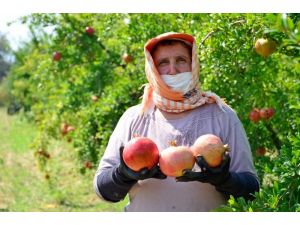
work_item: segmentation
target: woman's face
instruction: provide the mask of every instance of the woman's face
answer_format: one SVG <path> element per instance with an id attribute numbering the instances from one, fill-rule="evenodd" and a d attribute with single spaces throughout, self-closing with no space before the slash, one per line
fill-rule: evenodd
<path id="1" fill-rule="evenodd" d="M 188 49 L 181 44 L 180 43 L 176 43 L 172 45 L 158 46 L 156 50 L 152 53 L 152 58 L 153 56 L 154 63 L 160 75 L 174 75 L 180 73 L 187 72 L 191 72 L 191 57 L 189 52 Z"/>

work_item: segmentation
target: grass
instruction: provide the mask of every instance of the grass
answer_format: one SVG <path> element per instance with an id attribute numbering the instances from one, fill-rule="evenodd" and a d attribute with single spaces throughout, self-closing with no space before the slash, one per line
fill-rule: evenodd
<path id="1" fill-rule="evenodd" d="M 0 211 L 25 212 L 46 212 L 50 211 L 61 212 L 116 212 L 123 211 L 124 206 L 127 204 L 127 200 L 117 203 L 110 203 L 100 200 L 95 193 L 93 189 L 93 178 L 95 171 L 94 169 L 87 171 L 84 175 L 80 174 L 75 165 L 76 156 L 74 150 L 70 144 L 65 142 L 52 140 L 49 149 L 51 156 L 48 162 L 49 174 L 50 178 L 46 179 L 44 173 L 39 170 L 34 154 L 34 149 L 29 148 L 37 132 L 34 126 L 21 115 L 23 114 L 10 116 L 6 114 L 6 108 L 0 108 Z"/>

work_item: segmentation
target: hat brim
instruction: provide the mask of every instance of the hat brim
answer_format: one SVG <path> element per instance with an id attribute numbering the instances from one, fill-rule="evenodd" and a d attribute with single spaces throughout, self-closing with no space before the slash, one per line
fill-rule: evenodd
<path id="1" fill-rule="evenodd" d="M 194 37 L 188 34 L 182 33 L 176 33 L 170 32 L 158 36 L 149 40 L 145 45 L 145 50 L 151 52 L 156 45 L 160 42 L 164 40 L 175 40 L 182 41 L 191 46 L 192 46 L 195 40 Z"/>

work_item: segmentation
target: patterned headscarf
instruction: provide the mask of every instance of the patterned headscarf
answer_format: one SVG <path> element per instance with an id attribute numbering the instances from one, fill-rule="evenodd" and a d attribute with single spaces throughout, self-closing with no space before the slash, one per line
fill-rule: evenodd
<path id="1" fill-rule="evenodd" d="M 144 85 L 144 93 L 142 101 L 142 114 L 152 112 L 155 106 L 162 110 L 167 112 L 178 113 L 193 109 L 207 103 L 217 103 L 221 110 L 224 110 L 223 107 L 226 103 L 218 96 L 214 93 L 210 92 L 204 92 L 200 90 L 199 73 L 200 67 L 198 59 L 196 42 L 193 36 L 182 33 L 168 32 L 151 39 L 144 45 L 145 61 L 145 70 L 148 82 L 150 82 Z M 180 40 L 192 46 L 192 81 L 190 85 L 188 93 L 182 93 L 182 92 L 173 90 L 164 83 L 154 63 L 151 53 L 156 44 L 163 40 Z"/>

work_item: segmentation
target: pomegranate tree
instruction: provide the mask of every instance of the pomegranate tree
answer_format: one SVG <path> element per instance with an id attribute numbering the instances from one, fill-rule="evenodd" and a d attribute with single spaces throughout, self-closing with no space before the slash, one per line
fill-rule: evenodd
<path id="1" fill-rule="evenodd" d="M 144 137 L 133 137 L 125 146 L 123 152 L 123 159 L 126 165 L 131 169 L 135 171 L 138 171 L 146 167 L 146 168 L 150 169 L 158 163 L 159 159 L 159 151 L 157 146 L 154 141 L 153 142 L 150 138 Z"/>
<path id="2" fill-rule="evenodd" d="M 183 173 L 182 173 L 184 169 L 192 169 L 194 165 L 195 161 L 194 155 L 193 154 L 189 147 L 185 146 L 171 146 L 161 152 L 159 161 L 159 165 L 161 170 L 165 175 L 173 177 L 178 177 L 183 175 Z"/>
<path id="3" fill-rule="evenodd" d="M 197 139 L 191 148 L 191 150 L 193 153 L 195 157 L 201 155 L 205 160 L 210 167 L 216 167 L 220 165 L 223 159 L 223 156 L 225 152 L 229 150 L 228 145 L 224 145 L 219 137 L 216 136 L 212 134 L 206 134 L 197 138 Z"/>

